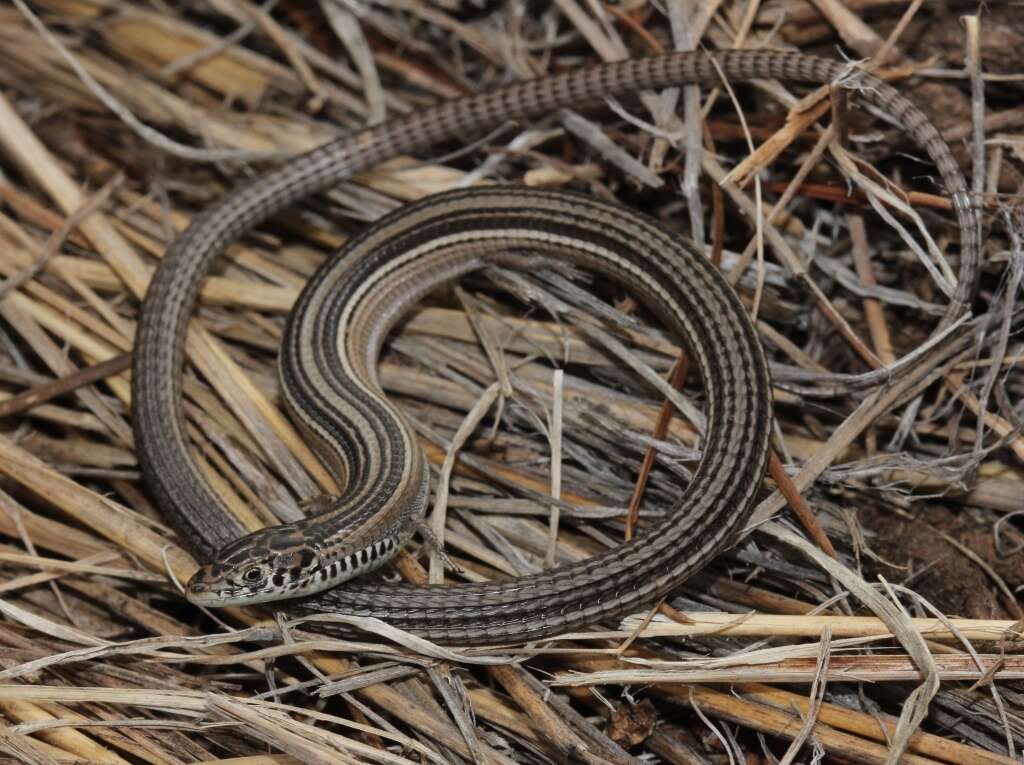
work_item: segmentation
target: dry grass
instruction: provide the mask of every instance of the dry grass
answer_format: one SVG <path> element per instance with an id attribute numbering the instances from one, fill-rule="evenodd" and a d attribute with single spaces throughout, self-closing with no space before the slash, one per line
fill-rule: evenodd
<path id="1" fill-rule="evenodd" d="M 1024 753 L 1024 658 L 1021 647 L 1024 374 L 1017 303 L 1023 270 L 1021 62 L 998 51 L 1024 48 L 1024 27 L 999 9 L 959 26 L 956 5 L 888 0 L 622 3 L 443 0 L 123 3 L 112 0 L 17 0 L 0 6 L 0 634 L 0 761 L 33 763 L 642 762 L 730 762 L 1013 763 Z M 332 480 L 280 410 L 274 364 L 284 318 L 307 277 L 356 230 L 404 202 L 453 186 L 500 181 L 578 188 L 640 208 L 705 244 L 751 307 L 776 370 L 777 455 L 749 537 L 653 611 L 540 644 L 492 649 L 440 648 L 373 621 L 347 618 L 359 639 L 327 638 L 313 621 L 283 624 L 267 611 L 197 612 L 177 591 L 197 564 L 149 501 L 132 446 L 128 370 L 137 307 L 158 259 L 199 208 L 260 167 L 345 131 L 515 78 L 675 48 L 795 46 L 835 56 L 835 44 L 925 103 L 960 156 L 985 219 L 983 283 L 975 315 L 987 314 L 992 330 L 922 348 L 940 315 L 958 252 L 948 200 L 893 126 L 824 90 L 808 93 L 771 82 L 731 91 L 646 94 L 604 110 L 569 112 L 388 163 L 249 234 L 204 287 L 184 388 L 196 454 L 232 508 L 250 528 L 299 517 L 301 500 L 332 487 Z M 445 472 L 433 529 L 462 573 L 450 574 L 427 548 L 413 547 L 394 566 L 405 577 L 494 579 L 584 558 L 635 533 L 670 508 L 699 452 L 698 429 L 661 399 L 684 379 L 678 349 L 625 294 L 565 270 L 526 274 L 493 269 L 426 301 L 393 338 L 380 368 L 383 385 L 414 418 L 436 475 Z M 808 398 L 800 382 L 808 374 L 833 373 L 829 397 Z M 692 380 L 671 397 L 699 419 L 702 399 Z M 603 319 L 603 331 L 574 322 L 581 312 Z M 850 387 L 850 375 L 867 375 L 872 386 Z"/>

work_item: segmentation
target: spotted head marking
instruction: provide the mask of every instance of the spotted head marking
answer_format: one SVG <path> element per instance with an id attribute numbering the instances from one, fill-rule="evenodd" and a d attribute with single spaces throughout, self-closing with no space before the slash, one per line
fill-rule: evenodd
<path id="1" fill-rule="evenodd" d="M 186 597 L 194 604 L 209 607 L 255 604 L 308 595 L 319 592 L 378 568 L 397 552 L 401 544 L 400 536 L 392 533 L 372 541 L 356 542 L 330 557 L 319 552 L 301 530 L 293 527 L 282 526 L 257 532 L 230 543 L 219 551 L 214 560 L 197 571 L 186 587 Z"/>
<path id="2" fill-rule="evenodd" d="M 332 586 L 336 582 L 326 582 L 327 572 L 322 558 L 300 531 L 286 526 L 259 531 L 229 543 L 216 554 L 214 561 L 204 566 L 192 576 L 186 588 L 186 595 L 189 601 L 197 605 L 217 607 L 235 605 L 248 605 L 314 593 Z"/>

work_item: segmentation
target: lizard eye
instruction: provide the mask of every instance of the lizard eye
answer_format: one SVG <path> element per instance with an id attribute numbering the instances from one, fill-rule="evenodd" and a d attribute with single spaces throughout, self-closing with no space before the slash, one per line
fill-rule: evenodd
<path id="1" fill-rule="evenodd" d="M 257 567 L 251 567 L 244 572 L 243 577 L 245 581 L 252 583 L 258 582 L 261 578 L 261 570 Z"/>

